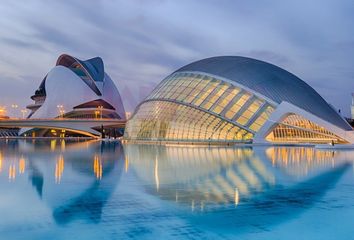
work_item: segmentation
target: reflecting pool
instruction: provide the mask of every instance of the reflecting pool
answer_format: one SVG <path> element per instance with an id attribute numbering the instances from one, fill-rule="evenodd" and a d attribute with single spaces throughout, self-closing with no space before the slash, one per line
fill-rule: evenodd
<path id="1" fill-rule="evenodd" d="M 150 145 L 122 144 L 118 142 L 52 140 L 48 141 L 33 140 L 0 140 L 0 239 L 236 239 L 353 239 L 354 220 L 354 170 L 353 165 L 354 151 L 346 150 L 319 150 L 309 147 L 222 147 L 212 146 Z"/>

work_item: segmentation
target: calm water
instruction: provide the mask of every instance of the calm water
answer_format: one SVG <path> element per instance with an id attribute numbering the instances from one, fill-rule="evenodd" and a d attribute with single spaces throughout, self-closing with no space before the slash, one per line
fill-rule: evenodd
<path id="1" fill-rule="evenodd" d="M 300 147 L 195 147 L 179 146 L 121 145 L 120 143 L 45 141 L 7 141 L 1 140 L 0 148 L 0 239 L 237 239 L 354 239 L 354 174 L 353 167 L 354 151 L 331 151 Z"/>

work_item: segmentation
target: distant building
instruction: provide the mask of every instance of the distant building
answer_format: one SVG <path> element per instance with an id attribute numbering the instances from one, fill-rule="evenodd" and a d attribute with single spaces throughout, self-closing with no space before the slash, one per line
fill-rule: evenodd
<path id="1" fill-rule="evenodd" d="M 63 54 L 57 60 L 56 65 L 45 77 L 42 81 L 39 87 L 31 98 L 35 102 L 26 107 L 31 110 L 28 118 L 40 119 L 47 118 L 58 118 L 62 117 L 69 118 L 112 118 L 126 120 L 125 111 L 119 92 L 114 83 L 104 70 L 104 65 L 102 59 L 98 57 L 83 61 L 69 55 Z M 33 129 L 22 129 L 20 133 L 28 136 L 32 135 L 39 136 L 75 136 L 81 134 L 71 130 L 40 129 L 37 128 Z"/>
<path id="2" fill-rule="evenodd" d="M 127 124 L 124 137 L 128 140 L 137 141 L 206 142 L 227 143 L 233 142 L 274 143 L 354 143 L 354 131 L 345 119 L 338 114 L 313 88 L 296 76 L 274 65 L 261 61 L 245 57 L 225 56 L 223 57 L 213 57 L 194 62 L 181 68 L 165 78 L 136 109 Z"/>

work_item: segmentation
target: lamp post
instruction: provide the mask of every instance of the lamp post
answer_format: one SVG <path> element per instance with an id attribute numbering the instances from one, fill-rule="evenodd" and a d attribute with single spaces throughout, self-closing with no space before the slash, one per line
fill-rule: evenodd
<path id="1" fill-rule="evenodd" d="M 15 103 L 11 104 L 11 107 L 13 110 L 14 115 L 18 115 L 16 114 L 16 110 L 18 107 L 19 106 Z M 15 117 L 16 116 L 14 116 L 14 117 Z"/>
<path id="2" fill-rule="evenodd" d="M 16 113 L 16 110 L 19 106 L 16 104 L 11 104 L 11 108 L 12 108 L 15 110 L 13 111 L 15 116 L 16 115 L 18 115 L 14 113 Z"/>
<path id="3" fill-rule="evenodd" d="M 100 118 L 102 121 L 102 116 L 103 106 L 98 106 L 98 108 L 100 111 Z"/>
<path id="4" fill-rule="evenodd" d="M 64 107 L 63 105 L 57 105 L 58 110 L 59 114 L 59 118 L 62 118 L 63 117 L 65 112 Z"/>
<path id="5" fill-rule="evenodd" d="M 25 115 L 27 112 L 27 110 L 26 109 L 22 109 L 21 111 L 22 115 L 22 118 L 25 119 Z"/>

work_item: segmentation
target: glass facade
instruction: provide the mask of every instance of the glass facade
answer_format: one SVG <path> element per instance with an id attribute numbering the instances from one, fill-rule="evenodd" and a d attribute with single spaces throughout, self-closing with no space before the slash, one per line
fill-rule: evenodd
<path id="1" fill-rule="evenodd" d="M 201 205 L 211 203 L 210 200 L 214 200 L 212 204 L 218 203 L 222 204 L 229 203 L 237 204 L 248 199 L 253 194 L 255 194 L 276 184 L 276 176 L 269 168 L 270 165 L 265 164 L 250 148 L 236 148 L 206 147 L 198 146 L 194 147 L 184 146 L 156 146 L 141 144 L 127 144 L 125 148 L 126 165 L 135 172 L 144 183 L 148 192 L 155 194 L 164 199 L 174 200 L 178 199 L 178 203 L 182 203 L 189 204 L 193 202 L 197 205 Z M 185 192 L 180 186 L 187 186 Z"/>
<path id="2" fill-rule="evenodd" d="M 271 131 L 265 139 L 272 142 L 283 142 L 310 143 L 331 143 L 332 141 L 335 143 L 347 143 L 347 142 L 324 128 L 296 114 L 293 114 L 288 116 Z"/>
<path id="3" fill-rule="evenodd" d="M 125 138 L 129 140 L 182 141 L 193 141 L 208 142 L 212 141 L 223 142 L 251 142 L 256 134 L 269 118 L 275 108 L 274 104 L 269 102 L 245 88 L 228 81 L 204 74 L 193 72 L 176 72 L 164 79 L 145 100 L 138 107 L 126 127 Z M 271 142 L 310 143 L 346 143 L 346 141 L 322 127 L 296 114 L 291 114 L 281 122 L 266 136 L 265 140 Z"/>
<path id="4" fill-rule="evenodd" d="M 227 121 L 225 121 L 218 117 L 200 110 L 183 105 L 171 102 L 159 101 L 149 101 L 140 106 L 139 111 L 129 123 L 126 129 L 126 137 L 131 139 L 150 140 L 155 140 L 202 141 L 206 140 L 211 141 L 218 141 L 223 140 L 228 141 L 243 141 L 250 140 L 253 136 L 253 134 Z"/>
<path id="5" fill-rule="evenodd" d="M 348 123 L 312 88 L 302 80 L 282 69 L 258 60 L 240 57 L 225 56 L 204 59 L 184 66 L 164 79 L 136 109 L 126 126 L 125 139 L 129 140 L 184 141 L 252 142 L 259 143 L 273 142 L 310 143 L 347 143 L 352 141 L 352 136 L 345 133 L 352 130 Z M 310 115 L 322 120 L 318 121 L 309 116 L 314 122 L 309 121 L 302 117 L 294 114 L 305 116 Z"/>
<path id="6" fill-rule="evenodd" d="M 191 141 L 232 141 L 249 142 L 264 123 L 275 107 L 268 103 L 264 100 L 242 88 L 235 86 L 228 82 L 209 76 L 200 74 L 183 72 L 179 72 L 169 76 L 156 87 L 155 89 L 137 109 L 135 113 L 127 125 L 125 136 L 127 139 L 138 140 L 158 140 Z"/>

